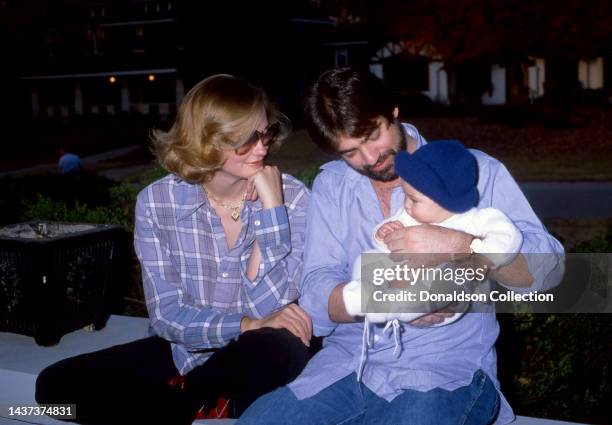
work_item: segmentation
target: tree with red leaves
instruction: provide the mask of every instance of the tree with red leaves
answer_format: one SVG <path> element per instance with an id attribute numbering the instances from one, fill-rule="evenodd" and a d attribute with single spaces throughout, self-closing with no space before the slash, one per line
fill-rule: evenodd
<path id="1" fill-rule="evenodd" d="M 520 91 L 512 89 L 512 84 L 523 85 L 524 72 L 529 64 L 529 56 L 537 56 L 552 60 L 576 60 L 596 57 L 612 50 L 612 8 L 609 0 L 593 0 L 586 3 L 581 0 L 498 0 L 494 1 L 476 0 L 413 0 L 409 2 L 398 0 L 380 0 L 368 23 L 381 40 L 395 39 L 407 41 L 417 48 L 434 48 L 444 60 L 447 67 L 476 73 L 493 63 L 503 64 L 508 69 L 511 95 L 520 96 Z M 487 89 L 485 83 L 475 91 Z"/>

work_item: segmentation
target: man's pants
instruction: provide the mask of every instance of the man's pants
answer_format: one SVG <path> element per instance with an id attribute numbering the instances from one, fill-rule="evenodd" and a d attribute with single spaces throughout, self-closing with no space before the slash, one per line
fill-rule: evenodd
<path id="1" fill-rule="evenodd" d="M 462 425 L 489 424 L 496 418 L 499 407 L 500 397 L 491 380 L 483 371 L 477 370 L 470 385 L 451 391 L 436 389 L 426 392 L 407 390 L 389 402 L 378 396 L 356 380 L 356 374 L 353 373 L 313 396 L 299 401 L 290 389 L 282 387 L 262 397 L 252 404 L 238 421 L 237 425 L 265 424 L 270 425 L 286 424 L 373 425 L 403 424 L 418 425 Z"/>
<path id="2" fill-rule="evenodd" d="M 203 404 L 211 405 L 221 394 L 234 401 L 234 413 L 239 414 L 260 396 L 293 380 L 305 366 L 311 355 L 310 350 L 300 340 L 285 329 L 264 328 L 242 334 L 239 339 L 218 350 L 202 365 L 194 369 L 184 377 L 184 388 L 167 383 L 179 375 L 174 365 L 169 342 L 156 336 L 63 360 L 48 367 L 40 373 L 36 383 L 36 399 L 38 403 L 76 404 L 76 421 L 85 424 L 122 424 L 159 423 L 176 425 L 190 424 Z"/>

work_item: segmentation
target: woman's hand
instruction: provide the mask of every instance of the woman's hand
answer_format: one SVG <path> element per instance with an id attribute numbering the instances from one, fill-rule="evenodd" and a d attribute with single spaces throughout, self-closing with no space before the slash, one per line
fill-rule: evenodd
<path id="1" fill-rule="evenodd" d="M 276 328 L 285 328 L 300 339 L 306 346 L 310 346 L 310 340 L 312 336 L 312 323 L 310 318 L 307 313 L 296 304 L 289 304 L 280 310 L 275 312 L 268 316 L 261 319 L 255 319 L 245 316 L 241 322 L 241 333 L 248 331 L 267 327 Z"/>
<path id="2" fill-rule="evenodd" d="M 275 166 L 266 165 L 260 170 L 248 179 L 247 186 L 247 195 L 246 199 L 253 202 L 259 198 L 264 208 L 273 208 L 283 204 L 283 196 L 281 179 L 281 175 L 277 167 Z"/>

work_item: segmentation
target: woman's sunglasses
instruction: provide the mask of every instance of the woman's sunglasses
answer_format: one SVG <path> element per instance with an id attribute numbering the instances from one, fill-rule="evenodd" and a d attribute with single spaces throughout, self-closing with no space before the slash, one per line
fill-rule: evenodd
<path id="1" fill-rule="evenodd" d="M 237 148 L 235 148 L 235 153 L 238 155 L 243 155 L 247 153 L 261 140 L 262 144 L 267 148 L 274 143 L 279 133 L 280 127 L 278 123 L 271 124 L 262 132 L 255 130 L 247 140 L 246 142 Z"/>

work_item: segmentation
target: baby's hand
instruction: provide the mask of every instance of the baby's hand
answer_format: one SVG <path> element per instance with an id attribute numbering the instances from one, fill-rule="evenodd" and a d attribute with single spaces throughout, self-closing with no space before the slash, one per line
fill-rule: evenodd
<path id="1" fill-rule="evenodd" d="M 396 230 L 403 228 L 403 225 L 398 221 L 390 221 L 381 226 L 377 231 L 375 235 L 376 239 L 382 241 L 391 233 Z"/>

